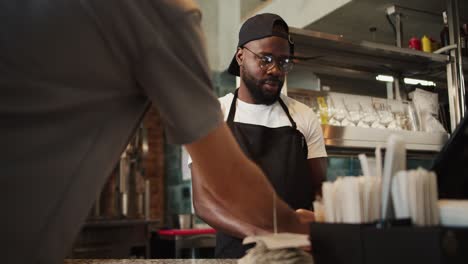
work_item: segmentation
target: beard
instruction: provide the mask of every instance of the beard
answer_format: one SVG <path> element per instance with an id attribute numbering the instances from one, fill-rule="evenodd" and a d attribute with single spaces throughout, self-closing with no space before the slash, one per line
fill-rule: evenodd
<path id="1" fill-rule="evenodd" d="M 271 76 L 267 78 L 263 79 L 257 79 L 251 75 L 246 72 L 245 68 L 242 68 L 243 78 L 244 83 L 249 91 L 249 92 L 253 99 L 256 104 L 260 104 L 271 105 L 277 101 L 280 96 L 281 91 L 284 81 L 277 77 Z M 264 87 L 265 84 L 270 84 L 276 86 L 276 90 L 270 90 Z"/>

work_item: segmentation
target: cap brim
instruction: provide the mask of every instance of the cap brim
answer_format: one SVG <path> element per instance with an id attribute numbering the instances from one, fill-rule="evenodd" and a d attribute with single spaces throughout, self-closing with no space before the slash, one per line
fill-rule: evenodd
<path id="1" fill-rule="evenodd" d="M 238 51 L 236 51 L 230 64 L 227 71 L 231 74 L 236 76 L 240 76 L 240 70 L 239 66 L 235 57 L 237 52 Z"/>

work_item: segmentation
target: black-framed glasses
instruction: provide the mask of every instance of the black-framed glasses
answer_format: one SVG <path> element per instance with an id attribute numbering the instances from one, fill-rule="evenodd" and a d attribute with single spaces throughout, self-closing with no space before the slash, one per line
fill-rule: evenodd
<path id="1" fill-rule="evenodd" d="M 278 65 L 278 67 L 282 72 L 287 73 L 291 71 L 294 65 L 293 61 L 290 57 L 278 58 L 275 57 L 271 55 L 261 55 L 256 53 L 252 51 L 246 47 L 240 47 L 247 50 L 256 56 L 259 60 L 259 64 L 260 68 L 266 71 L 271 69 L 276 65 L 274 64 Z"/>

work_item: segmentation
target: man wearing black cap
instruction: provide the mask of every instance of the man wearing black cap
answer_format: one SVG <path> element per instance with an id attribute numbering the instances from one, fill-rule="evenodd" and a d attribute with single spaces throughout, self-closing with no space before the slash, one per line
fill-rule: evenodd
<path id="1" fill-rule="evenodd" d="M 229 94 L 219 99 L 228 125 L 245 154 L 259 165 L 266 175 L 280 197 L 293 209 L 310 208 L 315 194 L 320 191 L 321 183 L 325 179 L 326 163 L 326 153 L 321 129 L 317 117 L 310 108 L 282 94 L 281 90 L 286 76 L 293 66 L 294 44 L 289 35 L 288 24 L 276 14 L 261 14 L 248 19 L 240 29 L 238 48 L 228 69 L 229 73 L 240 77 L 240 86 L 233 94 Z M 197 214 L 212 226 L 218 229 L 216 257 L 237 258 L 244 256 L 246 249 L 241 243 L 243 237 L 251 233 L 250 226 L 230 220 L 229 213 L 218 210 L 213 200 L 203 189 L 203 184 L 194 170 L 193 180 L 194 188 L 194 204 Z M 255 192 L 255 187 L 245 192 Z"/>

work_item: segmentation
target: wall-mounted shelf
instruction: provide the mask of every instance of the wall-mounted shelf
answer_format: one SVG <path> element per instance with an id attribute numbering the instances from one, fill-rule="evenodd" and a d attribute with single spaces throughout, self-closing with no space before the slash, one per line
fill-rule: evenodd
<path id="1" fill-rule="evenodd" d="M 374 79 L 377 74 L 385 74 L 404 77 L 411 77 L 431 80 L 442 83 L 446 87 L 447 65 L 450 61 L 450 57 L 446 55 L 430 53 L 383 44 L 364 41 L 350 41 L 336 35 L 296 28 L 290 28 L 290 34 L 295 43 L 295 55 L 301 57 L 317 57 L 313 59 L 296 62 L 300 65 L 308 67 L 311 71 L 317 74 L 328 74 L 334 76 Z M 322 125 L 325 142 L 327 147 L 347 149 L 371 149 L 379 145 L 384 147 L 388 138 L 392 134 L 401 135 L 405 140 L 408 151 L 438 152 L 448 139 L 448 133 L 434 133 L 366 128 Z"/>
<path id="2" fill-rule="evenodd" d="M 388 74 L 390 75 L 401 74 L 402 76 L 421 77 L 442 81 L 446 76 L 445 67 L 449 60 L 449 56 L 440 54 L 427 53 L 425 52 L 383 44 L 364 41 L 349 41 L 337 35 L 333 35 L 309 30 L 294 28 L 290 29 L 291 36 L 295 43 L 295 53 L 297 56 L 310 57 L 319 57 L 315 59 L 297 62 L 300 64 L 313 67 L 315 73 L 331 73 L 335 74 L 339 71 L 350 74 Z"/>

